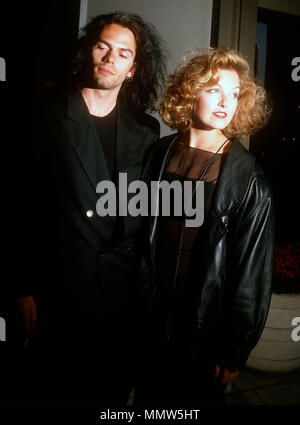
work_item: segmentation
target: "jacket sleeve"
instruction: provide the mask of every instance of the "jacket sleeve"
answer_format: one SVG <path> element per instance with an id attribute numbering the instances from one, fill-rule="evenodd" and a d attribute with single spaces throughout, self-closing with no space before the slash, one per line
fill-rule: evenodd
<path id="1" fill-rule="evenodd" d="M 253 176 L 237 211 L 234 223 L 229 231 L 227 281 L 229 289 L 226 299 L 224 327 L 222 334 L 222 360 L 223 366 L 238 369 L 244 366 L 251 351 L 256 345 L 263 330 L 268 313 L 272 289 L 273 262 L 274 240 L 273 210 L 271 189 L 263 173 L 255 163 Z"/>

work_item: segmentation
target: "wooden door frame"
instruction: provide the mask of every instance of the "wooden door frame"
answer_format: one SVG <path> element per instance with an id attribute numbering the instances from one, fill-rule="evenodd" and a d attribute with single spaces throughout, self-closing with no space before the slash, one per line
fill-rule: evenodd
<path id="1" fill-rule="evenodd" d="M 256 39 L 256 30 L 258 6 L 258 0 L 214 0 L 213 7 L 211 34 L 211 45 L 214 47 L 225 47 L 237 50 L 243 55 L 248 62 L 253 73 L 254 73 L 255 63 Z M 248 136 L 241 140 L 244 145 L 249 149 L 249 136 Z"/>

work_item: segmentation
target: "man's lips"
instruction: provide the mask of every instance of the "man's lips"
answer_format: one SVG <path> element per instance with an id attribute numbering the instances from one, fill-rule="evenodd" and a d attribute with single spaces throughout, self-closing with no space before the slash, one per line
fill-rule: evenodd
<path id="1" fill-rule="evenodd" d="M 217 112 L 211 113 L 218 118 L 223 119 L 227 117 L 227 113 L 219 111 Z"/>
<path id="2" fill-rule="evenodd" d="M 97 68 L 99 71 L 109 75 L 114 75 L 114 74 L 111 70 L 97 66 Z"/>

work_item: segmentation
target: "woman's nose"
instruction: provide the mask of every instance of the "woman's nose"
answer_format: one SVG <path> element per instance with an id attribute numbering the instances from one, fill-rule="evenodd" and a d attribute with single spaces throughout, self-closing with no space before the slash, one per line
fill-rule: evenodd
<path id="1" fill-rule="evenodd" d="M 223 107 L 227 107 L 228 105 L 228 96 L 224 94 L 222 94 L 219 101 L 219 105 Z"/>

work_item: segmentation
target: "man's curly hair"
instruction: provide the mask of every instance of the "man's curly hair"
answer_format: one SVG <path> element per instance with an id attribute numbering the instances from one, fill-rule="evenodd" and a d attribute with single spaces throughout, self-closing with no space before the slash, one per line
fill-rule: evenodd
<path id="1" fill-rule="evenodd" d="M 232 137 L 241 138 L 247 135 L 253 134 L 264 127 L 267 123 L 270 117 L 272 108 L 270 99 L 264 89 L 256 84 L 252 77 L 248 62 L 242 56 L 239 52 L 225 48 L 209 48 L 199 53 L 187 62 L 182 64 L 173 75 L 168 78 L 168 83 L 160 109 L 160 113 L 165 122 L 172 128 L 182 132 L 188 131 L 194 124 L 193 118 L 195 103 L 200 91 L 204 88 L 218 83 L 220 69 L 235 70 L 240 78 L 240 92 L 236 111 L 231 122 L 223 131 L 226 137 Z"/>
<path id="2" fill-rule="evenodd" d="M 118 102 L 123 104 L 134 112 L 152 111 L 156 109 L 156 105 L 163 84 L 165 72 L 164 48 L 162 40 L 155 29 L 151 24 L 146 23 L 139 15 L 122 12 L 114 12 L 116 13 L 98 15 L 91 20 L 81 31 L 80 35 L 71 66 L 71 70 L 68 83 L 69 90 L 73 93 L 80 93 L 86 82 L 89 69 L 91 62 L 91 50 L 97 41 L 101 32 L 106 25 L 115 24 L 122 26 L 131 30 L 135 37 L 137 47 L 135 60 L 137 67 L 132 80 L 123 83 L 118 96 Z"/>

